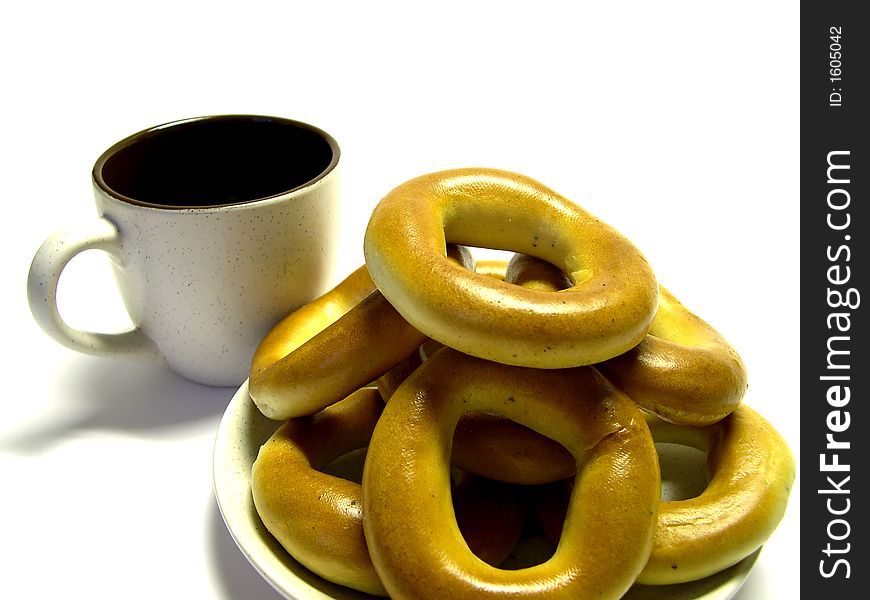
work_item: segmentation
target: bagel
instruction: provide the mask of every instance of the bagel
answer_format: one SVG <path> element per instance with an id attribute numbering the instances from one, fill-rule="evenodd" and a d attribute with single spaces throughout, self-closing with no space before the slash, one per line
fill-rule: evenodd
<path id="1" fill-rule="evenodd" d="M 660 505 L 653 546 L 649 561 L 638 577 L 638 583 L 649 585 L 666 585 L 684 583 L 706 577 L 730 567 L 753 553 L 769 538 L 783 517 L 795 474 L 794 459 L 787 445 L 778 432 L 759 414 L 743 404 L 721 422 L 701 428 L 677 426 L 650 414 L 645 415 L 655 442 L 685 445 L 707 452 L 709 482 L 702 494 L 690 499 L 663 501 Z M 542 488 L 534 499 L 534 511 L 548 538 L 558 544 L 570 494 L 570 482 L 560 482 Z"/>
<path id="2" fill-rule="evenodd" d="M 738 354 L 722 335 L 683 305 L 665 287 L 660 287 L 659 304 L 648 333 L 637 346 L 618 356 L 595 365 L 612 383 L 645 409 L 668 421 L 688 426 L 702 426 L 717 422 L 734 410 L 741 402 L 748 386 L 746 369 Z M 558 268 L 546 262 L 524 255 L 515 255 L 506 267 L 505 281 L 546 291 L 557 291 L 565 288 L 567 280 Z"/>
<path id="3" fill-rule="evenodd" d="M 388 401 L 402 382 L 417 368 L 423 363 L 422 345 L 415 350 L 415 351 L 392 367 L 391 369 L 377 379 L 376 385 L 384 401 Z"/>
<path id="4" fill-rule="evenodd" d="M 717 422 L 735 410 L 742 401 L 749 384 L 745 366 L 737 352 L 720 333 L 680 303 L 669 291 L 661 287 L 659 306 L 648 335 L 635 347 L 623 354 L 596 366 L 608 379 L 645 409 L 670 422 L 690 426 L 704 426 Z"/>
<path id="5" fill-rule="evenodd" d="M 502 482 L 526 485 L 544 484 L 572 477 L 576 474 L 576 463 L 571 453 L 558 443 L 520 424 L 496 415 L 484 413 L 473 413 L 461 418 L 455 430 L 452 456 L 453 464 L 471 473 Z M 522 254 L 515 254 L 509 261 L 497 260 L 483 260 L 475 262 L 475 269 L 477 273 L 504 280 L 512 264 L 514 284 L 533 289 L 549 289 L 550 278 L 555 275 L 548 270 L 541 271 L 543 265 L 550 267 L 549 263 L 537 260 L 525 261 Z M 556 270 L 555 280 L 563 287 L 571 285 L 561 272 Z M 425 361 L 424 346 L 419 353 Z"/>
<path id="6" fill-rule="evenodd" d="M 257 406 L 266 417 L 277 420 L 315 414 L 356 389 L 371 382 L 416 349 L 425 337 L 406 322 L 378 292 L 373 292 L 338 320 L 282 359 L 252 376 L 250 380 L 251 396 Z"/>
<path id="7" fill-rule="evenodd" d="M 268 418 L 280 420 L 313 414 L 375 380 L 414 351 L 425 340 L 425 336 L 408 324 L 373 285 L 364 265 L 326 294 L 288 315 L 267 334 L 254 353 L 249 380 L 249 393 L 259 410 Z M 465 265 L 472 265 L 471 255 L 466 248 L 452 246 L 446 250 L 450 260 Z"/>
<path id="8" fill-rule="evenodd" d="M 376 290 L 365 266 L 360 266 L 336 286 L 321 296 L 293 311 L 272 328 L 261 342 L 253 355 L 250 375 L 249 388 L 259 389 L 265 371 L 336 321 Z"/>
<path id="9" fill-rule="evenodd" d="M 573 477 L 576 472 L 576 464 L 573 456 L 560 444 L 522 425 L 498 415 L 482 412 L 475 412 L 464 415 L 457 424 L 453 438 L 451 460 L 453 465 L 469 473 L 499 482 L 524 485 L 533 485 L 547 483 Z M 385 401 L 389 400 L 401 383 L 431 355 L 429 350 L 442 347 L 437 343 L 429 340 L 414 353 L 377 380 L 378 389 Z"/>
<path id="10" fill-rule="evenodd" d="M 444 347 L 410 375 L 388 402 L 372 436 L 363 473 L 363 523 L 372 561 L 391 598 L 466 600 L 488 593 L 493 597 L 539 596 L 543 598 L 619 598 L 632 584 L 648 559 L 661 491 L 657 455 L 646 423 L 637 407 L 591 368 L 544 370 L 508 366 L 468 356 Z M 581 464 L 562 542 L 549 561 L 521 570 L 500 570 L 473 556 L 465 543 L 454 518 L 450 492 L 450 440 L 461 415 L 474 411 L 491 411 L 514 420 L 556 440 L 571 452 Z"/>
<path id="11" fill-rule="evenodd" d="M 350 451 L 367 446 L 373 430 L 383 408 L 383 402 L 374 388 L 364 388 L 313 416 L 289 420 L 279 428 L 261 448 L 252 468 L 251 486 L 255 508 L 267 529 L 296 560 L 313 572 L 334 583 L 375 595 L 387 595 L 370 560 L 364 536 L 361 513 L 362 508 L 360 484 L 321 472 L 329 464 Z M 470 475 L 463 475 L 453 490 L 454 506 L 462 535 L 475 554 L 491 564 L 499 564 L 507 557 L 521 535 L 529 501 L 515 488 Z"/>
<path id="12" fill-rule="evenodd" d="M 651 268 L 638 250 L 618 232 L 535 180 L 509 172 L 481 168 L 445 171 L 417 177 L 392 190 L 374 209 L 364 236 L 364 253 L 369 272 L 377 287 L 405 319 L 427 336 L 465 353 L 505 364 L 554 369 L 594 363 L 619 355 L 637 344 L 645 336 L 656 310 L 658 287 Z M 519 287 L 473 272 L 445 259 L 446 243 L 510 250 L 539 257 L 561 268 L 573 286 L 559 295 Z"/>
<path id="13" fill-rule="evenodd" d="M 744 403 L 717 424 L 701 428 L 680 427 L 649 415 L 648 420 L 655 441 L 693 446 L 708 453 L 707 463 L 710 480 L 705 490 L 695 498 L 663 502 L 659 510 L 653 549 L 648 563 L 637 579 L 639 583 L 660 585 L 686 582 L 702 578 L 727 568 L 751 554 L 767 541 L 783 517 L 795 475 L 795 462 L 787 443 L 770 423 Z"/>
<path id="14" fill-rule="evenodd" d="M 527 427 L 496 415 L 479 412 L 463 416 L 458 423 L 454 434 L 452 450 L 452 464 L 469 473 L 500 482 L 525 485 L 543 484 L 575 476 L 576 468 L 574 457 L 560 444 L 535 432 Z M 419 349 L 376 381 L 383 400 L 388 400 L 403 381 L 442 345 L 430 339 L 421 345 Z M 475 272 L 503 280 L 508 263 L 502 260 L 475 261 Z"/>
<path id="15" fill-rule="evenodd" d="M 376 389 L 364 388 L 311 417 L 289 420 L 278 429 L 260 449 L 252 468 L 251 483 L 255 508 L 266 528 L 297 561 L 313 572 L 332 582 L 375 595 L 387 595 L 371 562 L 363 531 L 361 489 L 360 484 L 320 472 L 331 462 L 350 451 L 367 446 L 372 432 L 383 409 L 383 403 Z"/>
<path id="16" fill-rule="evenodd" d="M 483 412 L 466 414 L 459 422 L 454 433 L 452 451 L 452 463 L 463 470 L 504 483 L 527 485 L 544 484 L 575 476 L 577 470 L 576 461 L 570 452 L 556 441 L 540 434 L 528 427 L 500 415 Z"/>

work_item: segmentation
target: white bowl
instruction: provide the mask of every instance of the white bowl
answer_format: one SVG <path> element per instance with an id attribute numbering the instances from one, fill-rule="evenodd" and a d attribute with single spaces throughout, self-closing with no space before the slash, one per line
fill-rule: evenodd
<path id="1" fill-rule="evenodd" d="M 278 427 L 280 423 L 264 418 L 248 395 L 247 381 L 236 393 L 229 404 L 218 429 L 214 452 L 213 473 L 215 494 L 222 516 L 231 535 L 241 551 L 259 573 L 284 597 L 296 600 L 370 600 L 376 597 L 333 584 L 312 573 L 293 559 L 266 530 L 256 512 L 251 495 L 250 478 L 251 468 L 260 447 Z M 758 556 L 758 551 L 733 567 L 700 581 L 670 586 L 634 586 L 623 598 L 634 600 L 726 600 L 734 596 L 747 577 Z"/>

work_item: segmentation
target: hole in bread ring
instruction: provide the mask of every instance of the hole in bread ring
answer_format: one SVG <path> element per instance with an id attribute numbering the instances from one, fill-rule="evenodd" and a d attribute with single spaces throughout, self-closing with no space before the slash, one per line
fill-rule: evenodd
<path id="1" fill-rule="evenodd" d="M 470 357 L 444 347 L 413 373 L 388 402 L 372 437 L 363 474 L 364 526 L 372 560 L 391 597 L 471 599 L 485 592 L 497 598 L 552 592 L 556 586 L 565 597 L 619 598 L 632 584 L 648 558 L 660 494 L 658 463 L 654 444 L 639 408 L 590 368 L 542 370 L 508 366 Z M 496 412 L 558 441 L 574 455 L 579 467 L 562 543 L 547 562 L 515 571 L 497 569 L 476 558 L 468 549 L 457 527 L 450 498 L 450 441 L 461 415 L 477 410 Z"/>
<path id="2" fill-rule="evenodd" d="M 362 509 L 361 486 L 356 483 L 321 472 L 332 461 L 353 450 L 367 446 L 372 432 L 383 408 L 383 403 L 376 388 L 363 388 L 314 416 L 289 420 L 279 428 L 261 448 L 253 465 L 251 483 L 255 507 L 266 528 L 298 562 L 327 580 L 371 594 L 387 595 L 371 562 L 362 527 Z"/>
<path id="3" fill-rule="evenodd" d="M 794 459 L 784 440 L 766 420 L 744 404 L 719 423 L 700 428 L 673 425 L 648 413 L 647 420 L 658 449 L 663 444 L 680 445 L 706 453 L 708 482 L 699 493 L 683 499 L 664 499 L 660 505 L 653 549 L 648 563 L 638 578 L 638 583 L 646 585 L 668 585 L 690 582 L 715 574 L 737 563 L 753 553 L 767 540 L 782 519 L 795 475 Z M 559 542 L 570 495 L 571 482 L 566 481 L 539 487 L 534 502 L 534 511 L 547 537 L 554 543 Z"/>
<path id="4" fill-rule="evenodd" d="M 794 479 L 795 467 L 791 452 L 783 439 L 764 418 L 744 404 L 720 422 L 706 427 L 684 427 L 666 422 L 648 413 L 647 419 L 658 449 L 661 444 L 673 444 L 698 450 L 707 454 L 707 485 L 691 498 L 663 500 L 660 506 L 653 548 L 647 565 L 638 577 L 638 583 L 646 585 L 671 585 L 702 579 L 736 564 L 757 550 L 769 537 L 782 519 Z M 559 543 L 572 483 L 567 481 L 537 487 L 533 510 L 541 526 L 552 543 Z"/>
<path id="5" fill-rule="evenodd" d="M 521 537 L 529 503 L 524 488 L 487 479 L 461 471 L 458 480 L 453 488 L 452 497 L 456 520 L 463 537 L 469 548 L 476 556 L 490 565 L 497 566 L 505 561 Z"/>
<path id="6" fill-rule="evenodd" d="M 547 483 L 573 477 L 576 471 L 576 465 L 573 456 L 560 444 L 524 426 L 499 416 L 480 412 L 465 414 L 457 425 L 453 439 L 451 460 L 453 465 L 467 472 L 500 482 L 527 485 Z M 400 384 L 430 356 L 443 346 L 428 338 L 419 349 L 377 380 L 377 384 L 383 398 L 387 402 Z M 503 280 L 509 263 L 503 260 L 475 260 L 475 272 L 498 279 Z M 523 274 L 530 275 L 535 269 L 524 269 Z M 555 270 L 550 264 L 535 260 L 536 262 Z M 524 284 L 536 285 L 526 278 Z"/>
<path id="7" fill-rule="evenodd" d="M 746 369 L 737 352 L 718 331 L 685 307 L 665 287 L 660 287 L 659 304 L 648 333 L 637 346 L 616 357 L 595 365 L 610 381 L 642 407 L 668 421 L 684 425 L 702 426 L 717 422 L 734 410 L 740 404 L 748 386 Z M 545 291 L 562 293 L 566 284 L 564 274 L 555 266 L 535 258 L 517 254 L 507 264 L 504 281 Z"/>
<path id="8" fill-rule="evenodd" d="M 783 517 L 795 475 L 794 458 L 785 441 L 772 425 L 754 410 L 743 404 L 718 423 L 702 428 L 680 427 L 649 415 L 647 419 L 656 442 L 685 444 L 707 452 L 707 463 L 710 480 L 705 490 L 695 498 L 662 502 L 660 507 L 653 549 L 648 563 L 638 578 L 639 583 L 656 585 L 688 582 L 716 573 L 738 562 L 759 548 L 771 535 Z"/>
<path id="9" fill-rule="evenodd" d="M 573 477 L 576 471 L 576 464 L 572 455 L 559 443 L 515 422 L 498 415 L 484 412 L 473 412 L 465 415 L 459 420 L 453 436 L 451 463 L 464 471 L 499 482 L 523 485 L 533 485 L 547 483 Z M 436 351 L 443 346 L 432 340 L 427 340 L 420 348 L 377 380 L 377 385 L 383 399 L 387 402 L 402 383 L 433 353 L 429 351 L 434 345 Z M 504 273 L 504 262 L 500 271 Z"/>
<path id="10" fill-rule="evenodd" d="M 373 430 L 383 409 L 383 402 L 375 388 L 363 388 L 313 416 L 292 419 L 281 425 L 260 450 L 252 468 L 251 485 L 255 507 L 266 528 L 297 561 L 313 572 L 334 583 L 376 595 L 387 595 L 370 560 L 363 532 L 361 486 L 350 478 L 333 475 L 337 471 L 354 474 L 358 466 L 350 460 L 367 447 Z M 466 474 L 453 489 L 453 496 L 463 536 L 481 559 L 496 564 L 504 560 L 519 539 L 528 505 L 526 498 L 515 489 Z M 347 464 L 337 465 L 347 459 Z"/>
<path id="11" fill-rule="evenodd" d="M 383 294 L 410 323 L 430 337 L 462 352 L 506 364 L 545 368 L 562 368 L 594 363 L 616 356 L 637 344 L 647 332 L 656 308 L 658 289 L 653 272 L 641 254 L 623 235 L 535 180 L 512 173 L 490 169 L 460 169 L 430 174 L 409 181 L 389 193 L 373 211 L 364 239 L 365 258 L 372 278 Z M 559 267 L 571 281 L 572 287 L 557 295 L 516 286 L 465 269 L 445 259 L 444 246 L 449 243 L 513 251 L 536 256 Z"/>

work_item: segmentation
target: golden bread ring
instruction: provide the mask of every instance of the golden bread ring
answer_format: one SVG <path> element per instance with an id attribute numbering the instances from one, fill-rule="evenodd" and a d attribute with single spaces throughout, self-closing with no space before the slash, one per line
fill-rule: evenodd
<path id="1" fill-rule="evenodd" d="M 493 414 L 473 413 L 462 416 L 454 433 L 452 452 L 452 463 L 463 471 L 500 482 L 525 485 L 543 484 L 575 476 L 576 468 L 574 457 L 558 443 L 520 424 Z M 383 400 L 388 401 L 400 384 L 430 356 L 443 346 L 429 338 L 419 349 L 376 381 Z M 475 262 L 475 272 L 503 280 L 508 264 L 502 260 L 488 260 Z M 523 272 L 531 273 L 531 269 Z"/>
<path id="2" fill-rule="evenodd" d="M 572 477 L 576 472 L 576 463 L 572 454 L 555 441 L 513 421 L 491 414 L 478 413 L 466 415 L 460 419 L 454 434 L 452 459 L 453 464 L 466 471 L 501 482 L 526 485 L 544 484 Z M 571 285 L 562 273 L 541 260 L 523 261 L 524 255 L 516 254 L 509 262 L 495 259 L 477 261 L 474 268 L 477 273 L 504 280 L 511 264 L 516 271 L 512 274 L 515 284 L 534 289 L 549 289 L 551 272 L 539 273 L 540 265 L 545 265 L 557 273 L 557 280 L 562 284 L 560 289 Z"/>
<path id="3" fill-rule="evenodd" d="M 530 485 L 547 483 L 573 477 L 576 472 L 576 464 L 573 456 L 560 444 L 520 424 L 497 415 L 483 412 L 465 414 L 459 421 L 454 433 L 451 459 L 453 465 L 469 473 L 504 483 Z M 398 388 L 431 354 L 428 350 L 441 345 L 428 339 L 418 350 L 377 380 L 377 385 L 383 399 L 387 402 Z"/>
<path id="4" fill-rule="evenodd" d="M 736 351 L 715 329 L 687 309 L 665 288 L 661 286 L 657 312 L 648 333 L 638 345 L 619 356 L 595 365 L 610 381 L 642 407 L 666 420 L 683 425 L 702 426 L 719 421 L 739 405 L 748 386 L 745 366 Z M 529 256 L 515 255 L 507 266 L 505 281 L 525 286 L 533 286 L 541 290 L 557 291 L 565 288 L 566 278 L 557 267 Z"/>
<path id="5" fill-rule="evenodd" d="M 278 420 L 314 414 L 377 378 L 418 347 L 425 337 L 405 321 L 378 292 L 373 292 L 339 319 L 279 361 L 251 375 L 249 384 L 251 398 L 266 417 Z M 270 342 L 269 335 L 260 346 Z"/>
<path id="6" fill-rule="evenodd" d="M 730 567 L 754 552 L 769 538 L 783 517 L 795 474 L 794 459 L 787 445 L 778 432 L 759 414 L 743 404 L 721 422 L 701 428 L 674 425 L 649 414 L 645 415 L 655 442 L 686 445 L 706 452 L 710 480 L 704 491 L 694 498 L 664 501 L 660 505 L 653 549 L 648 563 L 638 578 L 638 583 L 649 585 L 671 585 L 700 579 Z M 558 544 L 570 494 L 570 481 L 543 487 L 535 498 L 534 509 L 539 522 L 549 539 Z"/>
<path id="7" fill-rule="evenodd" d="M 641 254 L 623 235 L 535 180 L 511 172 L 476 168 L 439 172 L 412 179 L 389 193 L 374 209 L 365 234 L 364 251 L 370 275 L 382 293 L 411 324 L 430 337 L 465 353 L 507 364 L 546 368 L 562 368 L 594 363 L 616 356 L 636 345 L 645 336 L 655 312 L 659 290 L 653 272 Z M 446 243 L 511 250 L 535 256 L 559 266 L 574 286 L 558 295 L 517 287 L 473 272 L 445 259 Z"/>
<path id="8" fill-rule="evenodd" d="M 742 401 L 748 386 L 746 369 L 739 355 L 721 334 L 679 302 L 669 291 L 661 287 L 659 307 L 648 334 L 638 345 L 625 353 L 596 366 L 609 379 L 643 408 L 670 422 L 690 426 L 704 426 L 717 422 L 735 410 Z"/>
<path id="9" fill-rule="evenodd" d="M 375 382 L 378 389 L 383 400 L 387 402 L 406 378 L 423 363 L 422 345 L 413 352 L 395 365 Z"/>
<path id="10" fill-rule="evenodd" d="M 261 342 L 254 354 L 249 379 L 249 394 L 264 416 L 278 420 L 314 414 L 379 377 L 414 351 L 427 338 L 403 319 L 375 287 L 370 278 L 366 266 L 362 266 L 327 293 L 293 312 L 277 324 Z M 474 264 L 467 248 L 452 245 L 446 250 L 449 261 L 468 266 Z"/>
<path id="11" fill-rule="evenodd" d="M 698 496 L 690 499 L 663 501 L 660 506 L 653 549 L 648 563 L 638 578 L 638 583 L 649 585 L 666 585 L 683 583 L 703 578 L 730 567 L 754 552 L 769 538 L 783 517 L 795 474 L 794 459 L 787 445 L 778 432 L 759 414 L 743 404 L 719 423 L 700 428 L 673 425 L 648 413 L 647 420 L 656 443 L 671 443 L 689 446 L 707 452 L 710 480 L 705 490 Z M 570 495 L 571 483 L 566 481 L 540 487 L 534 499 L 534 511 L 543 530 L 551 541 L 558 544 Z"/>
<path id="12" fill-rule="evenodd" d="M 371 434 L 383 409 L 383 402 L 375 388 L 363 388 L 314 416 L 290 420 L 281 426 L 261 448 L 252 468 L 252 490 L 255 507 L 266 528 L 297 561 L 315 573 L 332 582 L 372 594 L 387 595 L 371 562 L 363 531 L 361 488 L 359 484 L 320 471 L 342 455 L 368 445 Z"/>
<path id="13" fill-rule="evenodd" d="M 259 387 L 265 370 L 278 362 L 340 318 L 376 290 L 365 266 L 361 266 L 336 286 L 321 296 L 293 311 L 272 328 L 256 350 L 252 360 L 249 387 Z"/>
<path id="14" fill-rule="evenodd" d="M 648 559 L 661 491 L 657 455 L 647 426 L 637 406 L 590 368 L 543 370 L 514 367 L 466 356 L 450 348 L 443 348 L 416 370 L 388 401 L 370 442 L 363 477 L 363 521 L 371 558 L 386 589 L 394 599 L 450 598 L 454 600 L 477 598 L 483 593 L 504 597 L 619 598 L 632 584 Z M 562 542 L 550 560 L 523 570 L 503 570 L 490 566 L 470 553 L 454 520 L 450 489 L 450 440 L 461 415 L 474 411 L 491 411 L 510 418 L 560 442 L 581 464 Z"/>
<path id="15" fill-rule="evenodd" d="M 375 388 L 364 388 L 313 416 L 289 420 L 279 428 L 261 448 L 252 469 L 252 492 L 256 510 L 267 529 L 298 562 L 329 581 L 371 594 L 387 595 L 371 562 L 363 532 L 361 490 L 360 484 L 320 472 L 323 468 L 350 451 L 367 446 L 376 423 L 383 409 L 383 402 Z M 465 474 L 454 488 L 453 495 L 457 518 L 464 538 L 475 553 L 488 563 L 498 564 L 506 558 L 520 537 L 528 504 L 515 489 Z"/>
<path id="16" fill-rule="evenodd" d="M 576 461 L 570 452 L 556 441 L 540 434 L 528 427 L 501 416 L 484 412 L 466 414 L 459 422 L 454 433 L 452 452 L 452 464 L 466 471 L 500 482 L 525 485 L 544 484 L 574 476 L 577 470 Z"/>
<path id="17" fill-rule="evenodd" d="M 643 584 L 671 584 L 696 580 L 720 571 L 738 562 L 759 548 L 771 535 L 783 517 L 795 475 L 795 462 L 789 447 L 774 427 L 758 413 L 745 405 L 741 405 L 720 422 L 703 428 L 680 427 L 649 415 L 648 421 L 656 443 L 677 443 L 695 447 L 708 453 L 707 462 L 710 480 L 705 490 L 695 498 L 661 503 L 655 535 L 655 541 L 649 561 L 637 580 Z"/>

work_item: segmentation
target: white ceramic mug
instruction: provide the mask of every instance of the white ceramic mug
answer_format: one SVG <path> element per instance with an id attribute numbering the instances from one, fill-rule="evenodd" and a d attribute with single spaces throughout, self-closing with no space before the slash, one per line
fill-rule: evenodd
<path id="1" fill-rule="evenodd" d="M 255 347 L 281 317 L 323 292 L 331 276 L 337 232 L 339 147 L 330 135 L 310 125 L 282 118 L 244 115 L 223 115 L 176 121 L 135 134 L 112 146 L 95 162 L 93 180 L 98 218 L 87 226 L 60 231 L 48 238 L 35 255 L 28 278 L 28 297 L 32 313 L 43 330 L 62 344 L 85 353 L 108 356 L 127 356 L 166 363 L 172 370 L 189 379 L 211 385 L 239 385 L 247 376 Z M 127 333 L 111 334 L 83 331 L 68 326 L 59 315 L 56 299 L 57 284 L 64 266 L 77 254 L 88 249 L 103 250 L 111 256 L 118 286 L 135 328 Z"/>

